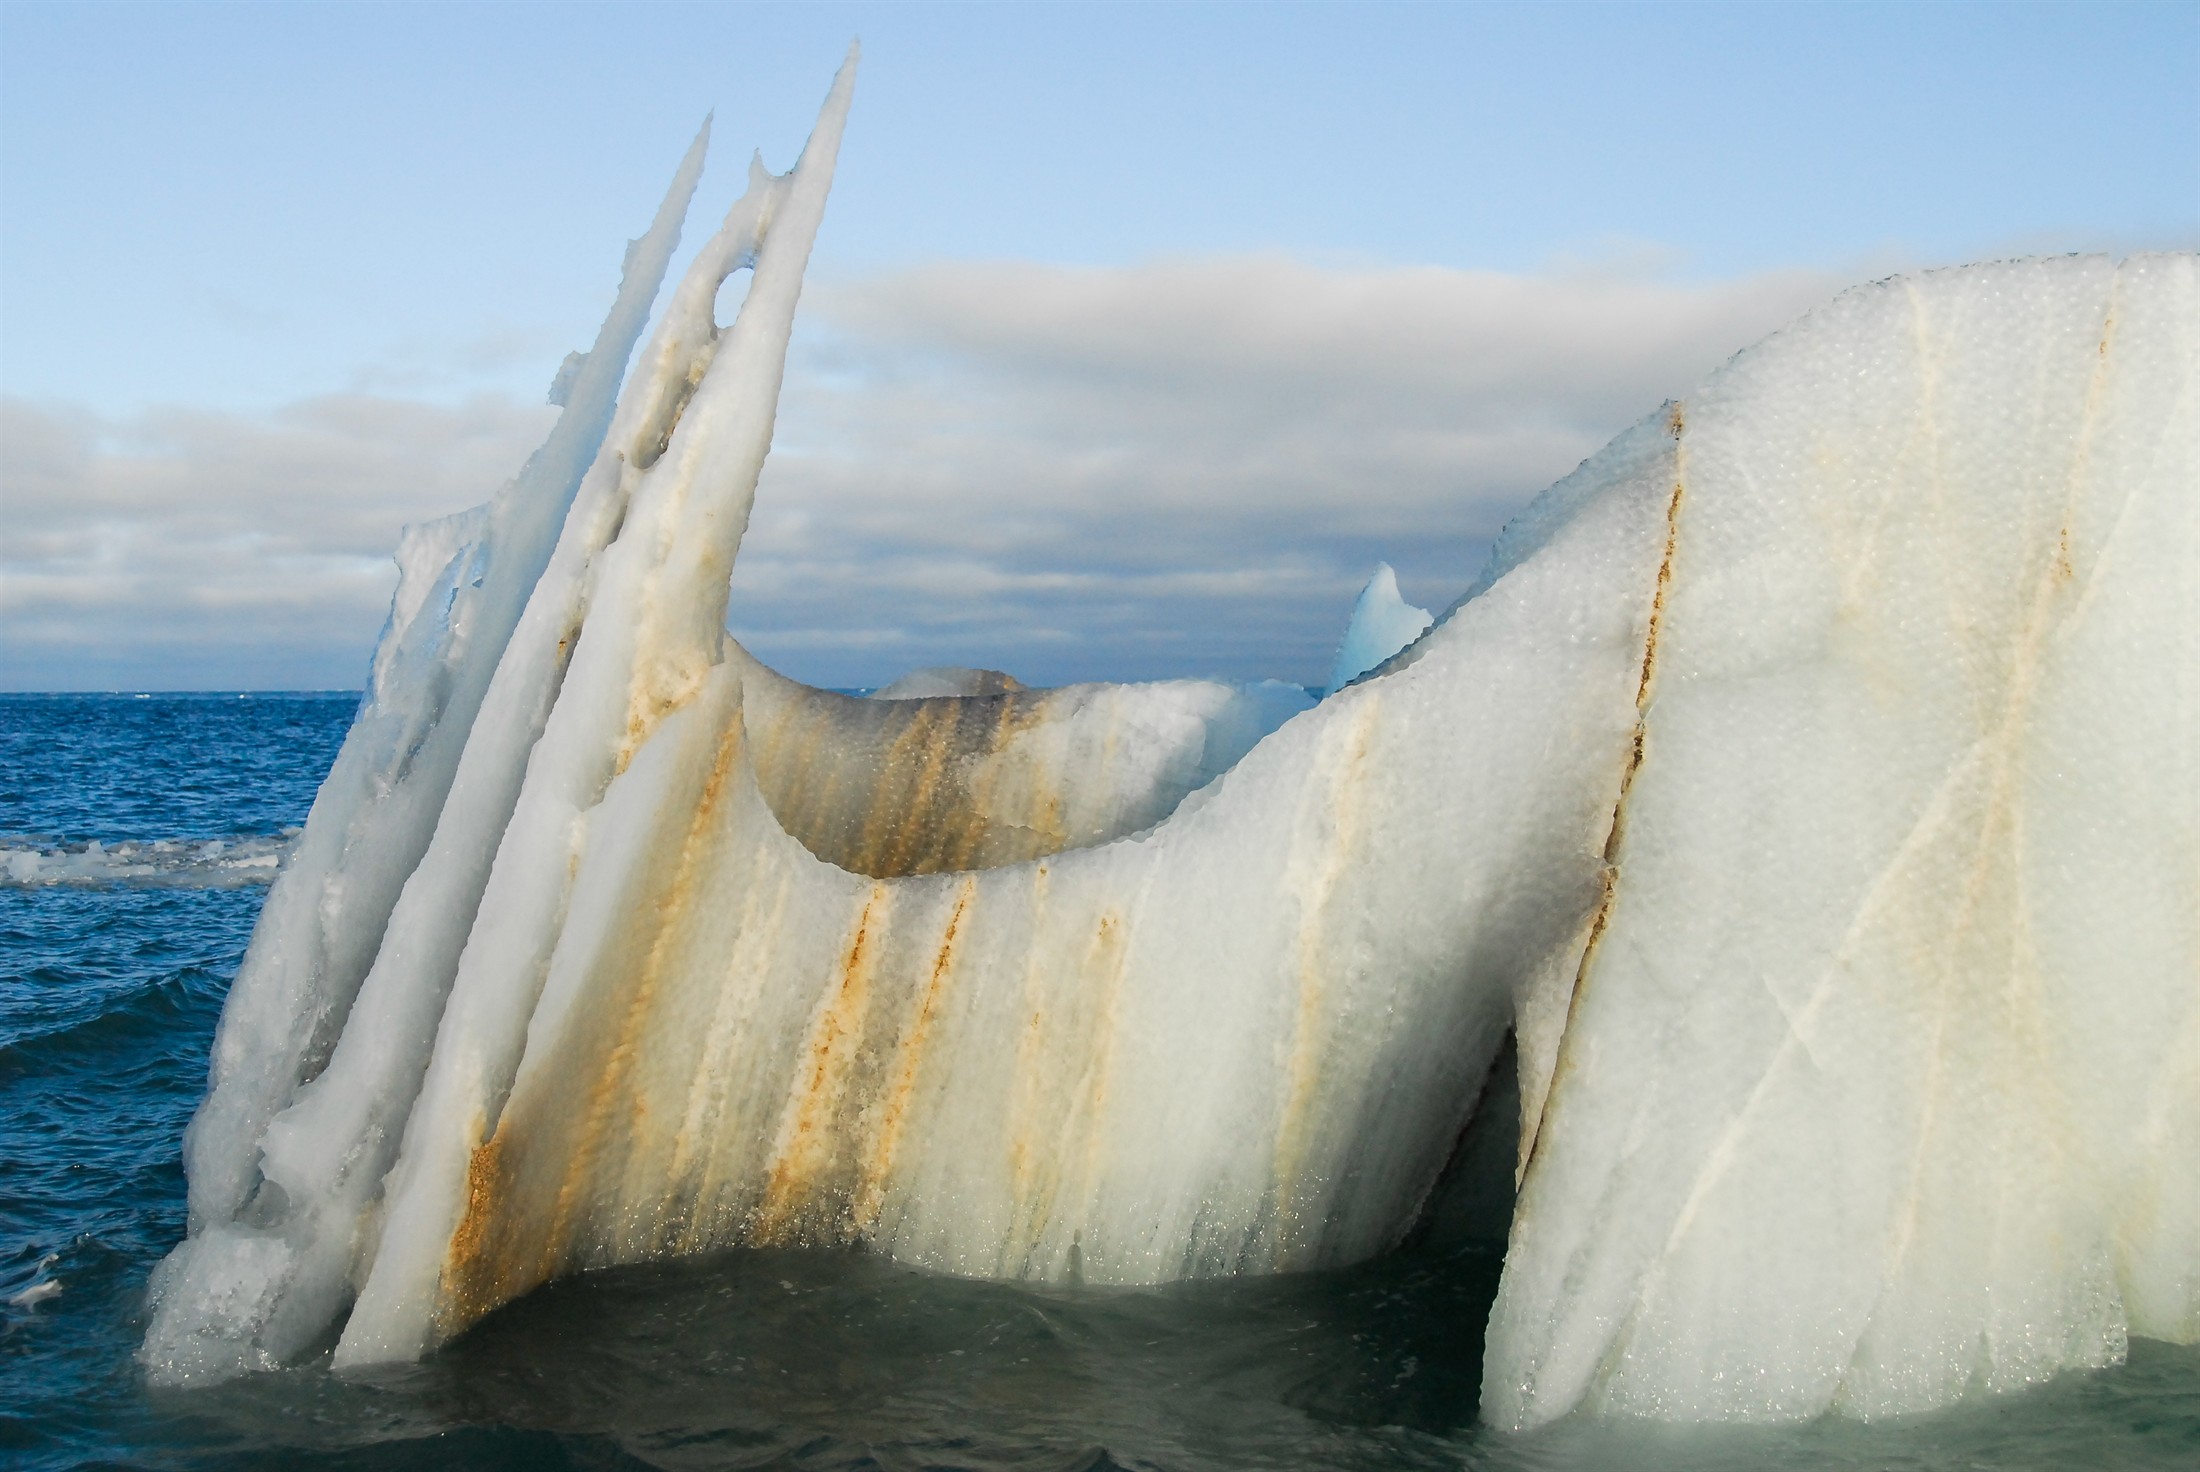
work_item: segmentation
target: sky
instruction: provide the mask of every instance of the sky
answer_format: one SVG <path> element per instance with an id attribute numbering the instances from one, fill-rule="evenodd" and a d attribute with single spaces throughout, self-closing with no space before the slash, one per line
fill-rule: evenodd
<path id="1" fill-rule="evenodd" d="M 1205 674 L 1319 680 L 1373 563 L 1394 562 L 1408 598 L 1440 608 L 1466 585 L 1503 520 L 1602 443 L 1763 335 L 1857 281 L 1979 258 L 2071 250 L 2193 249 L 2200 241 L 2200 4 L 1253 5 L 0 4 L 0 689 L 356 687 L 387 606 L 398 526 L 485 500 L 548 430 L 544 388 L 609 306 L 624 242 L 641 231 L 701 118 L 714 113 L 713 161 L 686 231 L 691 250 L 739 189 L 750 148 L 788 168 L 850 38 L 864 45 L 856 102 L 798 325 L 776 446 L 735 576 L 730 625 L 753 649 L 799 679 L 862 687 L 930 663 L 999 666 L 1033 683 Z"/>

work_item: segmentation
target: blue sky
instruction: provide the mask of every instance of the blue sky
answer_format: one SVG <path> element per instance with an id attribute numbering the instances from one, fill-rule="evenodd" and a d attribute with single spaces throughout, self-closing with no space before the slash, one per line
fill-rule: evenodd
<path id="1" fill-rule="evenodd" d="M 863 76 L 791 372 L 781 445 L 737 583 L 734 626 L 797 675 L 866 684 L 917 661 L 999 662 L 1035 680 L 1191 672 L 1317 676 L 1368 558 L 1389 554 L 1414 598 L 1443 602 L 1519 499 L 1758 333 L 1854 279 L 1984 256 L 2070 249 L 2191 248 L 2200 237 L 2200 6 L 2174 5 L 871 6 L 326 4 L 6 5 L 0 15 L 0 475 L 10 509 L 0 684 L 353 684 L 378 620 L 396 522 L 483 498 L 540 434 L 542 386 L 607 304 L 622 241 L 639 231 L 700 116 L 716 109 L 715 151 L 689 241 L 736 191 L 748 147 L 789 164 L 847 39 L 863 37 Z M 1461 363 L 1498 342 L 1544 397 L 1500 412 L 1501 384 L 1396 335 L 1456 322 Z M 1293 352 L 1359 375 L 1317 397 L 1356 405 L 1318 436 L 1275 374 Z M 1088 471 L 1101 452 L 1121 458 L 1141 526 L 1095 530 L 1127 493 Z M 1456 420 L 1510 427 L 1414 457 L 1388 453 Z M 1592 302 L 1610 326 L 1541 331 Z M 192 571 L 154 556 L 198 537 Z M 1423 376 L 1360 392 L 1407 359 Z M 860 486 L 917 477 L 887 501 Z"/>

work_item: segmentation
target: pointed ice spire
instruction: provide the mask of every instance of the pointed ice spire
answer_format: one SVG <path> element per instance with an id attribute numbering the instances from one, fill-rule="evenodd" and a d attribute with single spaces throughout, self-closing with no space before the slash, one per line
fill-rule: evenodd
<path id="1" fill-rule="evenodd" d="M 620 291 L 592 346 L 560 375 L 566 410 L 522 471 L 485 506 L 409 530 L 399 550 L 400 585 L 373 661 L 366 700 L 319 794 L 298 847 L 270 894 L 225 1008 L 206 1097 L 185 1137 L 191 1220 L 195 1228 L 227 1222 L 243 1211 L 259 1186 L 260 1137 L 268 1121 L 325 1062 L 379 944 L 400 887 L 426 848 L 487 686 L 608 426 L 628 358 L 647 321 L 704 162 L 708 122 L 689 148 L 648 231 L 628 248 Z"/>
<path id="2" fill-rule="evenodd" d="M 1414 642 L 1434 622 L 1431 613 L 1403 601 L 1394 570 L 1386 561 L 1378 565 L 1359 596 L 1334 661 L 1326 689 L 1333 692 L 1372 670 Z"/>
<path id="3" fill-rule="evenodd" d="M 531 1031 L 559 1009 L 558 956 L 574 885 L 604 827 L 593 821 L 611 786 L 659 730 L 693 701 L 725 654 L 724 612 L 728 582 L 769 445 L 801 278 L 823 210 L 852 92 L 857 52 L 851 47 L 800 160 L 784 177 L 754 166 L 749 187 L 685 277 L 644 370 L 679 369 L 671 396 L 622 407 L 612 444 L 633 443 L 637 454 L 601 468 L 619 487 L 601 508 L 577 506 L 557 563 L 544 581 L 546 596 L 564 588 L 570 623 L 539 664 L 563 670 L 496 851 L 385 1191 L 380 1232 L 360 1292 L 333 1357 L 337 1368 L 417 1355 L 453 1328 L 438 1301 L 446 1247 L 467 1203 L 470 1161 L 494 1130 Z M 734 324 L 715 336 L 709 313 L 724 277 L 746 264 L 755 274 Z"/>

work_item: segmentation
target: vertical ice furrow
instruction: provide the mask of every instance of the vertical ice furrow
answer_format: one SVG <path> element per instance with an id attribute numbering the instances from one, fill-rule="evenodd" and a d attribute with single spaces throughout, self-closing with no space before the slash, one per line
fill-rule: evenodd
<path id="1" fill-rule="evenodd" d="M 433 1330 L 428 1312 L 464 1202 L 469 1161 L 493 1126 L 536 1033 L 552 1032 L 570 998 L 555 982 L 568 898 L 589 847 L 586 819 L 661 720 L 692 698 L 721 657 L 726 584 L 769 438 L 801 274 L 819 223 L 853 83 L 852 52 L 795 169 L 780 179 L 754 169 L 750 188 L 681 290 L 685 320 L 694 321 L 728 272 L 753 260 L 755 276 L 734 325 L 712 344 L 708 366 L 685 403 L 646 422 L 670 434 L 663 453 L 645 468 L 624 467 L 631 487 L 614 539 L 586 564 L 586 613 L 571 637 L 571 662 L 533 751 L 441 1019 L 432 1058 L 388 1183 L 383 1232 L 336 1354 L 339 1365 L 418 1354 Z"/>
<path id="2" fill-rule="evenodd" d="M 648 232 L 628 246 L 620 292 L 592 348 L 560 371 L 564 411 L 546 442 L 490 504 L 408 536 L 401 583 L 365 707 L 318 802 L 300 853 L 273 892 L 225 1013 L 224 1030 L 250 1042 L 249 1068 L 218 1046 L 215 1082 L 186 1141 L 198 1233 L 162 1270 L 162 1292 L 142 1356 L 156 1377 L 181 1380 L 300 1350 L 340 1311 L 364 1198 L 387 1165 L 441 996 L 416 980 L 436 974 L 480 888 L 464 874 L 468 856 L 492 844 L 510 800 L 497 801 L 498 770 L 523 760 L 530 726 L 510 687 L 536 678 L 549 663 L 524 628 L 572 505 L 590 499 L 588 472 L 614 418 L 618 385 L 669 262 L 707 150 L 708 123 L 689 148 Z M 242 1224 L 235 1221 L 261 1172 L 272 1185 Z M 212 1332 L 243 1301 L 253 1302 L 252 1323 Z M 315 1028 L 326 1036 L 327 1071 L 309 1069 Z M 442 561 L 441 577 L 425 591 L 423 557 Z M 303 955 L 298 940 L 316 930 L 322 943 Z M 333 934 L 355 954 L 334 955 Z"/>
<path id="3" fill-rule="evenodd" d="M 617 298 L 567 395 L 567 405 L 545 443 L 485 509 L 485 521 L 464 546 L 449 548 L 437 569 L 408 567 L 377 653 L 369 695 L 318 797 L 298 850 L 271 891 L 224 1012 L 208 1094 L 185 1138 L 193 1221 L 202 1224 L 233 1219 L 254 1190 L 260 1131 L 330 1046 L 371 959 L 399 887 L 426 845 L 487 682 L 610 418 L 619 378 L 646 320 L 701 167 L 704 139 L 699 137 L 680 168 L 651 228 L 632 251 Z M 421 589 L 443 568 L 470 554 L 482 558 L 481 578 L 453 588 L 452 639 L 406 653 Z"/>
<path id="4" fill-rule="evenodd" d="M 1958 910 L 1947 922 L 1937 962 L 1928 972 L 1935 994 L 1927 1071 L 1919 1090 L 1921 1104 L 1884 1249 L 1878 1292 L 1857 1318 L 1853 1352 L 1833 1383 L 1832 1397 L 1845 1401 L 1870 1380 L 1866 1354 L 1881 1316 L 1898 1312 L 1926 1218 L 1935 1147 L 1947 1148 L 1947 1092 L 1971 1081 L 1951 1078 L 1948 1055 L 1963 969 L 1959 947 L 1990 906 L 1989 889 L 2005 861 L 2015 890 L 2007 922 L 2012 953 L 2022 944 L 2030 921 L 2022 894 L 2024 807 L 2016 791 L 2022 737 L 2027 729 L 2050 638 L 2077 603 L 2073 595 L 2059 600 L 2069 606 L 2057 617 L 2058 596 L 2071 580 L 2069 529 L 2088 487 L 2087 468 L 2109 370 L 2120 279 L 2111 277 L 2091 376 L 2069 454 L 2062 501 L 2033 535 L 2034 586 L 2008 655 L 1993 727 L 1974 744 L 1934 798 L 1969 787 L 1955 776 L 1981 767 L 1985 806 L 1965 828 L 1973 854 Z M 1988 1323 L 1974 1361 L 1949 1367 L 1962 1380 L 1991 1378 L 2003 1361 Z M 2014 1215 L 2003 1202 L 1989 1216 L 1995 1261 Z M 2036 1056 L 2027 1060 L 2041 1090 L 2055 1090 L 2056 1075 Z M 2038 1015 L 2005 994 L 1998 1011 L 2013 1020 Z M 2010 989 L 2035 969 L 2011 959 L 2003 968 Z M 2043 1110 L 2042 1149 L 2067 1110 Z M 2036 400 L 2045 396 L 2050 354 L 2038 354 Z M 2036 465 L 2056 448 L 2037 444 L 2025 460 Z M 1828 993 L 1831 971 L 1811 999 L 1814 1013 Z M 2004 1167 L 1995 1184 L 2005 1196 L 2012 1186 Z M 2063 1169 L 2070 1169 L 2077 1153 L 2062 1150 Z M 2032 414 L 2035 435 L 2044 415 Z"/>

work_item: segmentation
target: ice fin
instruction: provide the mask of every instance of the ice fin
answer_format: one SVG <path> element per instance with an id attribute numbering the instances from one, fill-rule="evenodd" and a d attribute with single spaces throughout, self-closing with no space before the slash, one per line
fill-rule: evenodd
<path id="1" fill-rule="evenodd" d="M 1345 634 L 1337 651 L 1326 689 L 1337 691 L 1402 651 L 1431 626 L 1434 617 L 1427 611 L 1404 602 L 1393 568 L 1387 562 L 1379 563 L 1356 602 Z"/>
<path id="2" fill-rule="evenodd" d="M 632 251 L 611 311 L 567 387 L 567 404 L 544 444 L 486 506 L 415 529 L 403 543 L 400 587 L 374 658 L 369 693 L 319 794 L 290 862 L 274 883 L 224 1008 L 208 1090 L 184 1140 L 192 1231 L 218 1230 L 251 1209 L 265 1215 L 296 1196 L 263 1185 L 261 1164 L 271 1122 L 350 1040 L 352 1049 L 404 1055 L 405 1035 L 383 1039 L 345 1025 L 372 967 L 419 941 L 391 917 L 433 838 L 447 828 L 468 832 L 459 849 L 491 844 L 508 806 L 458 791 L 457 780 L 495 675 L 501 670 L 613 417 L 621 374 L 648 317 L 701 169 L 708 130 L 690 146 L 651 227 Z M 141 1354 L 155 1378 L 199 1374 L 208 1339 L 193 1316 L 207 1300 L 186 1293 L 167 1299 Z M 238 1270 L 289 1274 L 292 1262 L 323 1263 L 350 1224 L 300 1220 L 287 1229 L 318 1246 L 247 1258 Z M 491 714 L 489 745 L 521 743 L 507 762 L 523 762 L 530 730 L 524 701 Z M 459 882 L 445 894 L 444 932 L 467 921 L 480 887 Z M 359 1096 L 365 1127 L 393 1128 L 383 1116 L 410 1100 L 370 1091 Z M 546 670 L 542 651 L 529 648 L 521 661 L 538 680 Z M 334 1192 L 311 1209 L 343 1216 L 346 1198 Z M 475 767 L 498 765 L 477 753 Z M 280 1297 L 280 1282 L 259 1286 Z"/>

